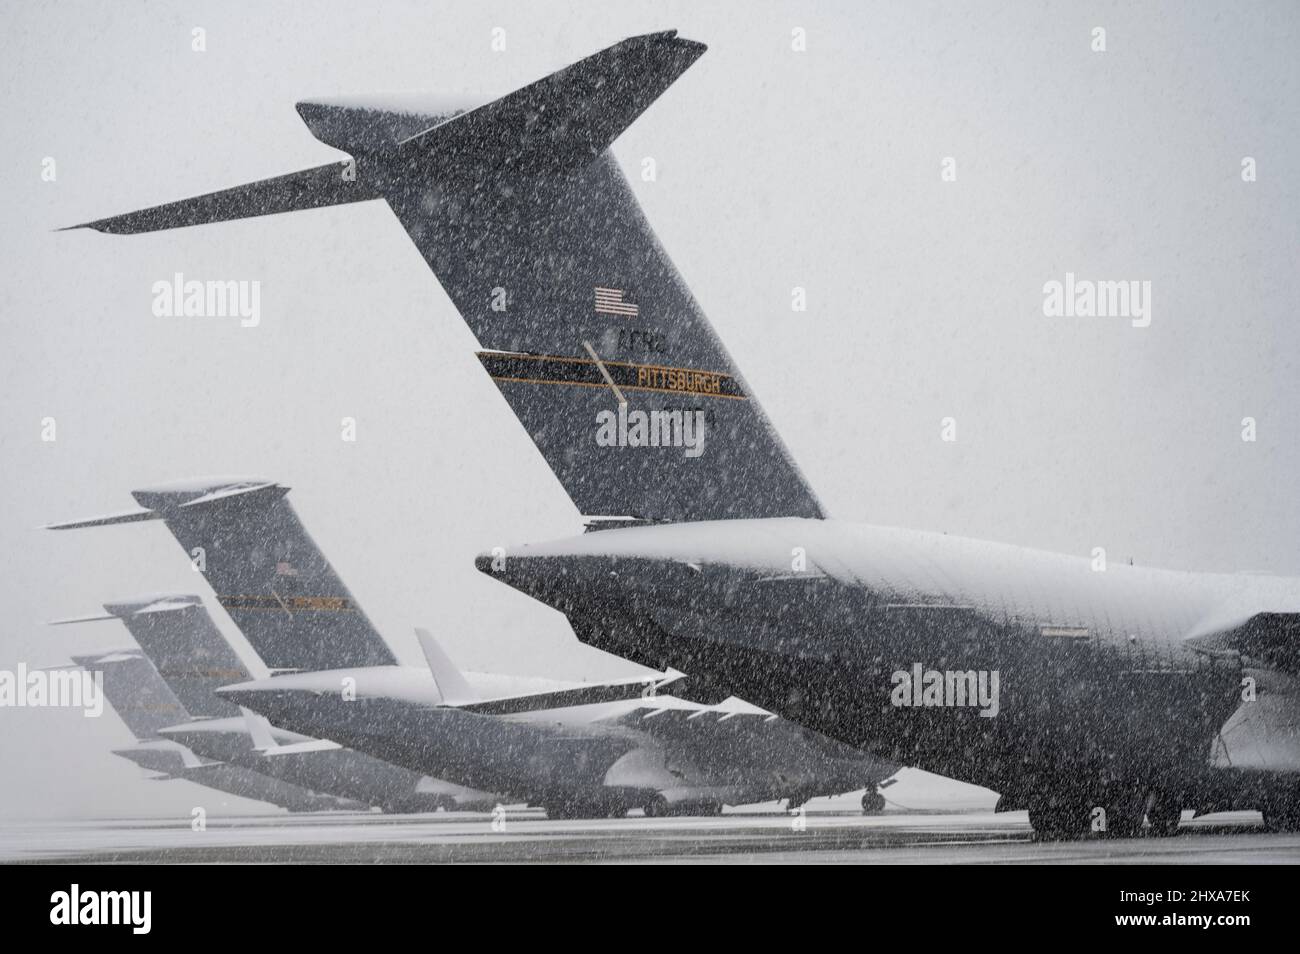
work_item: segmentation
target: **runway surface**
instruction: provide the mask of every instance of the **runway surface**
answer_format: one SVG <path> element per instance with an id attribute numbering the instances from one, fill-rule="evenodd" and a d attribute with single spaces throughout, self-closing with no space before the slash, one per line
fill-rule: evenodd
<path id="1" fill-rule="evenodd" d="M 1185 821 L 1176 837 L 1047 842 L 1035 840 L 1024 812 L 941 814 L 893 813 L 872 817 L 846 812 L 809 813 L 803 820 L 775 812 L 732 812 L 713 818 L 624 819 L 585 821 L 549 821 L 538 811 L 520 810 L 499 815 L 462 813 L 410 816 L 347 814 L 247 816 L 208 820 L 205 831 L 192 831 L 188 819 L 137 819 L 113 821 L 0 823 L 0 861 L 36 863 L 440 863 L 563 862 L 984 864 L 988 863 L 1227 864 L 1300 863 L 1300 835 L 1264 832 L 1255 813 L 1238 813 Z"/>

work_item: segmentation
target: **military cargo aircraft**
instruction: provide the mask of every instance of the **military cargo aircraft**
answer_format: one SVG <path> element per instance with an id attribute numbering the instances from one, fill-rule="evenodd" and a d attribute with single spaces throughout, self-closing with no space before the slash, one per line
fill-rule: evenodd
<path id="1" fill-rule="evenodd" d="M 639 807 L 651 813 L 716 813 L 724 805 L 786 799 L 795 806 L 813 797 L 868 788 L 864 807 L 878 810 L 877 785 L 898 769 L 734 699 L 712 707 L 656 693 L 680 674 L 663 673 L 590 684 L 496 674 L 461 674 L 427 632 L 419 638 L 431 670 L 402 666 L 304 527 L 287 496 L 288 487 L 262 479 L 208 478 L 135 490 L 138 510 L 51 525 L 60 530 L 161 519 L 208 582 L 259 656 L 278 674 L 263 682 L 251 679 L 196 597 L 154 597 L 108 605 L 109 617 L 122 619 L 164 670 L 198 695 L 210 695 L 216 681 L 240 683 L 219 693 L 228 717 L 168 727 L 160 734 L 210 756 L 392 809 L 443 795 L 428 786 L 445 784 L 545 806 L 553 816 L 604 816 Z M 302 735 L 275 739 L 269 726 L 239 718 L 228 699 L 268 717 L 277 726 Z"/>
<path id="2" fill-rule="evenodd" d="M 995 789 L 1005 808 L 1026 808 L 1038 832 L 1071 838 L 1100 827 L 1113 834 L 1174 831 L 1182 809 L 1258 808 L 1275 827 L 1300 828 L 1300 761 L 1297 757 L 1300 580 L 1268 576 L 1199 574 L 1112 565 L 1099 572 L 1090 560 L 925 532 L 846 524 L 829 519 L 647 222 L 608 149 L 613 140 L 704 52 L 704 46 L 669 33 L 633 37 L 485 105 L 420 113 L 344 102 L 298 104 L 312 134 L 351 158 L 279 178 L 88 223 L 102 232 L 132 233 L 379 198 L 391 207 L 483 347 L 479 359 L 595 534 L 513 550 L 504 562 L 481 556 L 480 568 L 566 613 L 580 640 L 646 665 L 686 670 L 699 700 L 732 694 L 880 756 Z"/>
<path id="3" fill-rule="evenodd" d="M 188 712 L 150 661 L 138 648 L 72 656 L 74 664 L 88 671 L 102 672 L 105 697 L 137 740 L 133 746 L 112 751 L 152 774 L 149 778 L 156 781 L 183 780 L 225 793 L 272 804 L 293 812 L 356 809 L 361 805 L 325 795 L 244 767 L 206 759 L 177 742 L 160 737 L 160 729 L 195 714 Z M 213 697 L 211 706 L 230 705 Z M 208 711 L 201 705 L 198 714 Z"/>
<path id="4" fill-rule="evenodd" d="M 388 812 L 406 813 L 456 809 L 489 810 L 500 800 L 494 795 L 442 782 L 333 744 L 264 725 L 262 721 L 212 693 L 221 686 L 250 680 L 252 676 L 215 624 L 199 596 L 190 594 L 160 594 L 106 603 L 105 614 L 58 620 L 54 624 L 73 624 L 101 620 L 121 620 L 182 706 L 153 730 L 154 734 L 185 747 L 204 760 L 236 766 L 303 788 L 349 800 L 352 807 L 373 806 Z"/>

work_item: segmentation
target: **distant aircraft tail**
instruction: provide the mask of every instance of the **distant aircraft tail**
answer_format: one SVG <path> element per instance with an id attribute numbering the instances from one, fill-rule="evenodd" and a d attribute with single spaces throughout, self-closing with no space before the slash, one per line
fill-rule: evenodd
<path id="1" fill-rule="evenodd" d="M 214 589 L 218 599 L 265 664 L 272 670 L 319 670 L 396 664 L 396 659 L 308 533 L 287 498 L 288 488 L 270 481 L 233 478 L 214 478 L 174 483 L 132 492 L 142 509 L 116 515 L 51 525 L 50 529 L 66 529 L 161 519 Z"/>
<path id="2" fill-rule="evenodd" d="M 245 681 L 252 676 L 217 627 L 197 595 L 162 595 L 110 602 L 104 605 L 107 615 L 72 618 L 53 621 L 55 625 L 102 619 L 120 619 L 180 702 L 192 716 L 200 718 L 219 718 L 239 715 L 238 708 L 213 694 L 222 685 Z"/>
<path id="3" fill-rule="evenodd" d="M 485 350 L 478 356 L 582 515 L 652 521 L 784 516 L 821 517 L 821 507 L 650 227 L 608 148 L 707 48 L 671 31 L 629 38 L 490 103 L 459 113 L 451 106 L 419 111 L 341 103 L 299 103 L 298 110 L 316 138 L 352 153 L 351 165 L 329 166 L 88 224 L 102 232 L 138 232 L 380 197 L 387 201 Z M 352 169 L 353 183 L 338 178 Z"/>
<path id="4" fill-rule="evenodd" d="M 147 657 L 140 650 L 130 649 L 106 653 L 71 656 L 72 661 L 86 671 L 103 671 L 103 692 L 109 703 L 138 741 L 159 739 L 158 730 L 189 719 L 191 715 L 170 688 Z"/>

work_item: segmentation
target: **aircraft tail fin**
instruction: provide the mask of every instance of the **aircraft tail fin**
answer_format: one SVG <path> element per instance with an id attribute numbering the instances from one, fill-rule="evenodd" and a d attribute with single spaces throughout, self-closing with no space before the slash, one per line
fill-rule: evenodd
<path id="1" fill-rule="evenodd" d="M 641 521 L 824 516 L 819 503 L 647 222 L 608 148 L 706 49 L 670 31 L 629 38 L 511 93 L 460 114 L 323 103 L 299 103 L 299 112 L 317 138 L 353 153 L 353 166 L 329 166 L 89 224 L 103 231 L 145 231 L 383 196 L 484 349 L 478 357 L 583 516 Z M 357 177 L 349 183 L 341 175 L 350 167 Z"/>
<path id="2" fill-rule="evenodd" d="M 239 714 L 237 707 L 215 695 L 214 690 L 221 686 L 250 679 L 250 673 L 218 628 L 198 596 L 188 594 L 148 596 L 105 603 L 106 614 L 53 621 L 53 625 L 108 619 L 121 620 L 172 691 L 192 716 L 199 718 L 227 717 Z"/>
<path id="3" fill-rule="evenodd" d="M 630 38 L 509 95 L 439 124 L 399 144 L 400 163 L 382 186 L 385 197 L 484 349 L 479 358 L 582 515 L 658 521 L 780 516 L 821 517 L 821 508 L 647 222 L 607 146 L 704 52 L 704 46 L 669 32 Z"/>
<path id="4" fill-rule="evenodd" d="M 320 670 L 396 664 L 395 657 L 309 534 L 286 496 L 288 488 L 271 481 L 239 478 L 210 478 L 166 484 L 132 492 L 138 503 L 163 521 L 217 594 L 217 599 L 270 670 Z M 85 520 L 53 525 L 55 529 L 101 525 L 103 521 Z"/>
<path id="5" fill-rule="evenodd" d="M 140 650 L 131 649 L 104 653 L 72 656 L 72 661 L 86 671 L 103 671 L 103 693 L 111 706 L 138 741 L 158 739 L 158 729 L 191 719 L 191 715 L 158 672 L 155 666 Z"/>

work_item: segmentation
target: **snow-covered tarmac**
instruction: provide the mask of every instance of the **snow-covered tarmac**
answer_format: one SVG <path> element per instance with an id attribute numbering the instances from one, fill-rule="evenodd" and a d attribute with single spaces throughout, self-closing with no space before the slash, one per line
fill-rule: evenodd
<path id="1" fill-rule="evenodd" d="M 891 812 L 871 818 L 845 811 L 814 811 L 799 819 L 775 812 L 735 811 L 713 818 L 624 819 L 585 821 L 550 821 L 539 811 L 511 811 L 502 816 L 464 813 L 411 816 L 333 814 L 254 816 L 208 819 L 206 831 L 193 831 L 187 819 L 137 819 L 112 821 L 0 823 L 0 860 L 7 862 L 176 863 L 243 862 L 247 863 L 584 862 L 1043 863 L 1300 863 L 1300 834 L 1271 834 L 1260 828 L 1257 813 L 1238 813 L 1185 821 L 1177 837 L 1056 843 L 1035 841 L 1023 812 L 996 815 L 990 812 L 935 814 Z"/>

